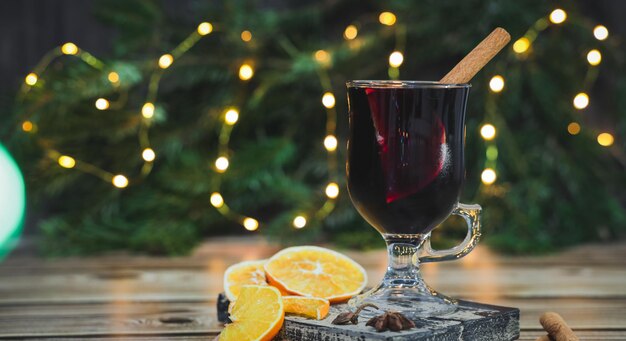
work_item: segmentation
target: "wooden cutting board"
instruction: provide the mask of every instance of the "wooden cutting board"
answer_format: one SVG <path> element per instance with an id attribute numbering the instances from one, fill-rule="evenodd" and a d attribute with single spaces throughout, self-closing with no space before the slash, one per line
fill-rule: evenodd
<path id="1" fill-rule="evenodd" d="M 365 326 L 368 317 L 363 316 L 357 325 L 334 325 L 330 323 L 339 312 L 348 310 L 344 304 L 332 305 L 327 317 L 322 320 L 315 320 L 294 316 L 286 315 L 283 327 L 275 340 L 310 341 L 316 340 L 331 341 L 365 341 L 372 340 L 398 341 L 402 340 L 429 341 L 465 340 L 480 341 L 506 341 L 519 339 L 519 309 L 514 308 L 489 305 L 466 301 L 458 301 L 459 308 L 456 312 L 443 316 L 420 319 L 414 320 L 416 328 L 398 332 L 389 331 L 377 333 L 374 328 Z M 219 322 L 228 322 L 228 315 L 227 310 L 229 302 L 224 295 L 220 293 L 217 305 Z"/>

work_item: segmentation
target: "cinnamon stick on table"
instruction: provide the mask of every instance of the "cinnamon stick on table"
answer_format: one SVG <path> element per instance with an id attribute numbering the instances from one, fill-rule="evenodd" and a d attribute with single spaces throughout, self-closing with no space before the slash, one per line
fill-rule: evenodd
<path id="1" fill-rule="evenodd" d="M 449 84 L 467 83 L 496 55 L 510 42 L 511 38 L 509 33 L 504 29 L 499 27 L 494 30 L 479 44 L 467 55 L 445 76 L 440 81 L 440 83 Z"/>

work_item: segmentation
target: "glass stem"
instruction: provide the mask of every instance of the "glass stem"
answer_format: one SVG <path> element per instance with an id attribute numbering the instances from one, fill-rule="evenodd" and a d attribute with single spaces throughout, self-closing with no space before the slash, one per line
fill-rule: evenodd
<path id="1" fill-rule="evenodd" d="M 423 283 L 420 272 L 418 255 L 421 247 L 424 241 L 424 235 L 406 236 L 399 237 L 391 235 L 384 235 L 387 246 L 389 261 L 387 271 L 383 279 L 383 286 L 390 288 L 404 288 L 420 286 Z"/>

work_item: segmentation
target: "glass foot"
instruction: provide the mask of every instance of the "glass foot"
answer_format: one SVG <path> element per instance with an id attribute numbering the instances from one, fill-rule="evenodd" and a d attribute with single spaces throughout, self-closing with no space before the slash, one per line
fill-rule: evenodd
<path id="1" fill-rule="evenodd" d="M 414 319 L 445 315 L 455 312 L 457 308 L 457 301 L 433 290 L 425 283 L 420 273 L 419 262 L 419 251 L 425 239 L 425 235 L 385 235 L 389 257 L 389 264 L 385 275 L 380 285 L 370 291 L 351 299 L 348 304 L 353 309 L 363 304 L 369 303 L 374 305 L 383 311 L 397 311 L 409 318 Z M 365 314 L 378 313 L 371 310 L 365 310 Z"/>
<path id="2" fill-rule="evenodd" d="M 440 294 L 424 285 L 423 287 L 411 288 L 387 288 L 379 287 L 351 299 L 348 303 L 351 308 L 355 308 L 366 303 L 373 304 L 383 311 L 395 311 L 400 312 L 407 317 L 411 319 L 415 319 L 446 315 L 457 311 L 457 301 L 444 295 Z"/>

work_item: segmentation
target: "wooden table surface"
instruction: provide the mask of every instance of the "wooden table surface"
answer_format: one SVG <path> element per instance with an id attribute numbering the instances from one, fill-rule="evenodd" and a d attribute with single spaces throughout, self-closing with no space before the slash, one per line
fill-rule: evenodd
<path id="1" fill-rule="evenodd" d="M 222 274 L 229 265 L 243 260 L 262 259 L 274 253 L 278 248 L 259 239 L 228 238 L 206 241 L 189 257 L 163 258 L 117 254 L 95 257 L 43 259 L 18 250 L 0 264 L 0 339 L 57 340 L 206 340 L 220 332 L 221 326 L 216 320 L 216 296 L 222 289 Z M 551 256 L 533 257 L 514 257 L 498 255 L 481 246 L 465 258 L 454 262 L 428 264 L 423 266 L 424 275 L 428 283 L 436 289 L 451 296 L 487 303 L 521 308 L 521 340 L 533 340 L 544 333 L 537 320 L 543 311 L 555 311 L 561 314 L 583 340 L 626 340 L 626 242 L 617 244 L 580 246 Z M 380 280 L 385 268 L 385 255 L 382 251 L 346 252 L 367 269 L 371 285 Z"/>

